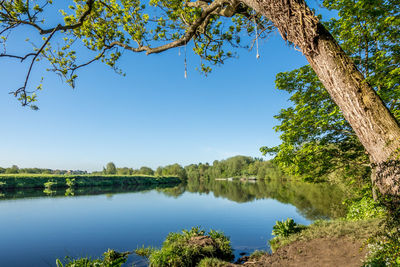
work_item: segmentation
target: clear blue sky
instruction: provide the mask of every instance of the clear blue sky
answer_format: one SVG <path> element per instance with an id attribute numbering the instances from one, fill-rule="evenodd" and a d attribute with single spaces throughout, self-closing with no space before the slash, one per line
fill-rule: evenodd
<path id="1" fill-rule="evenodd" d="M 161 54 L 148 56 L 126 52 L 118 65 L 127 73 L 126 78 L 116 74 L 104 64 L 98 63 L 80 71 L 76 89 L 71 89 L 54 74 L 42 72 L 46 66 L 35 66 L 31 85 L 45 75 L 44 90 L 39 93 L 39 112 L 21 107 L 14 97 L 8 94 L 9 90 L 17 88 L 23 83 L 26 66 L 14 61 L 0 60 L 0 111 L 2 124 L 0 134 L 0 166 L 5 167 L 15 164 L 21 167 L 38 167 L 58 169 L 100 170 L 107 162 L 112 161 L 119 167 L 126 166 L 136 168 L 143 166 L 155 167 L 175 163 L 186 165 L 191 163 L 210 162 L 239 154 L 260 157 L 259 148 L 264 145 L 271 146 L 279 144 L 279 135 L 271 128 L 278 123 L 272 117 L 288 105 L 288 95 L 275 89 L 274 80 L 278 72 L 291 70 L 307 64 L 301 53 L 289 48 L 276 32 L 267 40 L 260 41 L 261 58 L 257 60 L 254 51 L 238 50 L 239 58 L 230 60 L 220 67 L 216 67 L 207 78 L 195 70 L 200 60 L 190 52 L 188 56 L 188 79 L 184 79 L 184 57 L 178 55 L 178 48 Z M 24 36 L 24 32 L 18 32 L 17 37 Z"/>

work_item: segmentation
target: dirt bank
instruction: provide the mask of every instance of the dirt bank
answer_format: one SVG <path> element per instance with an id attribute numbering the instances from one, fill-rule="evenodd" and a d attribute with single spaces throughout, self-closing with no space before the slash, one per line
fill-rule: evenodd
<path id="1" fill-rule="evenodd" d="M 366 250 L 359 249 L 363 246 L 361 242 L 352 238 L 340 237 L 330 237 L 328 238 L 319 238 L 308 241 L 297 241 L 278 249 L 276 252 L 270 255 L 265 255 L 257 259 L 249 259 L 242 265 L 230 265 L 233 266 L 272 266 L 276 267 L 287 266 L 304 266 L 308 267 L 315 266 L 339 266 L 358 267 L 362 265 L 362 260 L 365 258 Z"/>

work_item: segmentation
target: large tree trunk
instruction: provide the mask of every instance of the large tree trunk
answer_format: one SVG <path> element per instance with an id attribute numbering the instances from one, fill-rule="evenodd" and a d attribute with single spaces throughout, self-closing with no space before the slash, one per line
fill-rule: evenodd
<path id="1" fill-rule="evenodd" d="M 332 36 L 319 21 L 311 11 L 303 0 L 242 0 L 248 5 L 264 16 L 270 19 L 278 29 L 283 38 L 301 49 L 303 53 L 334 101 L 338 105 L 346 119 L 350 124 L 361 142 L 370 156 L 375 173 L 373 181 L 382 194 L 400 196 L 400 165 L 398 160 L 400 155 L 400 126 L 378 95 L 368 83 L 352 61 L 344 52 Z"/>

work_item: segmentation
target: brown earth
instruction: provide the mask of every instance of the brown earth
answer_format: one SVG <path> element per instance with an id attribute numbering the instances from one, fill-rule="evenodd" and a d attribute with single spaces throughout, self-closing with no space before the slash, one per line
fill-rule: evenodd
<path id="1" fill-rule="evenodd" d="M 362 242 L 350 238 L 342 237 L 330 237 L 328 238 L 319 238 L 308 241 L 296 241 L 287 246 L 280 248 L 274 253 L 270 255 L 265 255 L 258 259 L 249 259 L 242 265 L 229 265 L 232 266 L 252 266 L 256 267 L 263 266 L 284 267 L 288 266 L 320 267 L 324 266 L 335 267 L 335 266 L 358 267 L 362 265 L 362 261 L 365 257 L 367 251 L 360 249 L 362 246 Z"/>
<path id="2" fill-rule="evenodd" d="M 202 247 L 214 245 L 214 241 L 208 236 L 193 236 L 195 237 L 191 237 L 188 243 L 190 245 L 196 245 Z"/>

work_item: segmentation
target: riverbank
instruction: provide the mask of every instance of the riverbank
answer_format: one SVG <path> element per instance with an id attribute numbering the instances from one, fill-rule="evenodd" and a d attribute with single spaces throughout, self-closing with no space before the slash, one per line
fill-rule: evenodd
<path id="1" fill-rule="evenodd" d="M 113 186 L 151 185 L 162 184 L 178 184 L 183 181 L 177 177 L 169 176 L 153 176 L 137 175 L 133 176 L 111 175 L 55 175 L 33 174 L 15 174 L 9 175 L 5 174 L 0 176 L 0 189 L 7 190 L 11 190 L 33 188 L 51 189 L 58 188 L 68 188 L 91 187 L 95 186 L 98 187 L 104 186 L 108 187 Z"/>
<path id="2" fill-rule="evenodd" d="M 355 267 L 362 266 L 365 259 L 369 251 L 367 242 L 369 238 L 375 237 L 382 229 L 382 219 L 369 219 L 371 220 L 349 221 L 345 220 L 323 221 L 317 221 L 299 233 L 293 234 L 287 237 L 277 237 L 271 240 L 271 248 L 274 253 L 256 252 L 251 256 L 242 258 L 243 264 L 228 264 L 225 266 L 252 266 L 256 267 L 263 266 L 346 266 Z"/>

